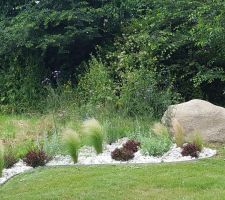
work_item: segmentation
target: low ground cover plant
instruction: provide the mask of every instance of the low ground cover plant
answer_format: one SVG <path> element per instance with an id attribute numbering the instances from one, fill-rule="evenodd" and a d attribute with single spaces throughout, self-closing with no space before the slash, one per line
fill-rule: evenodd
<path id="1" fill-rule="evenodd" d="M 172 140 L 171 139 L 167 128 L 161 124 L 159 123 L 155 123 L 157 124 L 154 124 L 152 129 L 148 135 L 146 136 L 140 136 L 141 145 L 143 153 L 148 155 L 155 156 L 162 156 L 165 152 L 169 151 L 170 148 L 172 144 Z"/>

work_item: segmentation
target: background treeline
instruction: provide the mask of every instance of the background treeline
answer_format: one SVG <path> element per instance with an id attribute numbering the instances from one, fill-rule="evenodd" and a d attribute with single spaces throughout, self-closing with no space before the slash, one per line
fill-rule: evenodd
<path id="1" fill-rule="evenodd" d="M 28 0 L 2 0 L 0 5 L 0 112 L 18 112 L 45 111 L 47 106 L 51 105 L 52 96 L 59 98 L 60 106 L 55 101 L 53 106 L 57 108 L 74 104 L 78 106 L 97 106 L 114 108 L 130 115 L 145 114 L 151 113 L 155 116 L 160 116 L 169 104 L 194 98 L 202 98 L 219 105 L 224 105 L 225 75 L 225 3 L 221 0 L 192 1 L 184 0 L 77 0 L 42 0 L 38 1 Z M 60 74 L 52 73 L 60 70 Z"/>

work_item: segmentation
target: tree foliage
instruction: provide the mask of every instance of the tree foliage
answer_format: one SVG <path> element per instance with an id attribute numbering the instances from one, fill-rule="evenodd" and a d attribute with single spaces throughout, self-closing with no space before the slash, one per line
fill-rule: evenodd
<path id="1" fill-rule="evenodd" d="M 38 102 L 45 95 L 41 83 L 44 78 L 51 76 L 51 71 L 60 70 L 62 82 L 71 81 L 74 87 L 79 86 L 78 81 L 83 79 L 78 78 L 87 72 L 91 78 L 92 76 L 87 68 L 98 64 L 109 74 L 99 73 L 112 82 L 112 92 L 107 90 L 107 94 L 114 94 L 116 98 L 109 96 L 116 100 L 116 105 L 120 107 L 126 104 L 131 107 L 140 103 L 139 98 L 144 99 L 141 106 L 144 110 L 149 104 L 158 107 L 165 107 L 175 99 L 181 99 L 188 100 L 194 98 L 202 98 L 220 105 L 224 105 L 225 71 L 225 61 L 224 56 L 225 48 L 224 31 L 225 3 L 220 0 L 195 1 L 182 0 L 178 1 L 172 0 L 84 0 L 21 0 L 17 1 L 13 0 L 7 1 L 2 0 L 0 4 L 0 40 L 1 44 L 0 53 L 0 97 L 1 107 L 7 106 L 12 110 L 24 111 L 25 108 L 38 106 Z M 157 99 L 147 93 L 149 87 L 158 98 L 159 94 L 162 99 L 157 104 Z M 137 97 L 136 93 L 141 90 L 145 91 Z M 89 55 L 94 55 L 100 59 L 95 60 Z M 106 99 L 101 95 L 100 102 Z M 169 94 L 169 98 L 160 94 Z M 97 56 L 96 49 L 100 49 Z M 99 100 L 95 97 L 95 102 Z M 137 111 L 141 110 L 137 106 Z"/>

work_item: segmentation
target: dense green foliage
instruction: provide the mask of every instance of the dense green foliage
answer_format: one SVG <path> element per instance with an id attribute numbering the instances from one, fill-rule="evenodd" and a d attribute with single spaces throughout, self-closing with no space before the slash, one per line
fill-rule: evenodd
<path id="1" fill-rule="evenodd" d="M 24 0 L 18 1 L 13 0 L 0 2 L 0 41 L 2 45 L 0 49 L 0 110 L 4 112 L 20 112 L 36 110 L 43 110 L 48 92 L 41 82 L 47 77 L 54 88 L 71 82 L 71 90 L 73 94 L 73 101 L 80 105 L 96 105 L 104 106 L 108 105 L 115 109 L 122 109 L 128 115 L 142 115 L 147 113 L 159 117 L 168 105 L 177 101 L 188 100 L 194 98 L 202 98 L 220 105 L 224 105 L 225 71 L 224 65 L 225 61 L 224 56 L 225 49 L 224 30 L 225 26 L 223 22 L 225 10 L 225 6 L 222 0 L 193 1 L 183 0 L 179 1 L 171 0 L 162 1 L 158 0 L 124 0 L 56 0 L 43 0 L 39 2 L 31 0 Z M 54 75 L 54 70 L 61 71 L 60 77 Z"/>

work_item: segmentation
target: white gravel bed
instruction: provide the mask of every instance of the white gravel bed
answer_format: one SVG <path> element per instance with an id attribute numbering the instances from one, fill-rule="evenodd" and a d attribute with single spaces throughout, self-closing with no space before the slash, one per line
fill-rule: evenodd
<path id="1" fill-rule="evenodd" d="M 26 165 L 22 160 L 21 160 L 15 164 L 12 168 L 6 169 L 3 170 L 3 174 L 1 175 L 3 175 L 0 179 L 0 185 L 4 183 L 11 178 L 16 175 L 32 169 L 34 168 L 27 166 Z"/>
<path id="2" fill-rule="evenodd" d="M 188 161 L 193 160 L 197 160 L 197 158 L 193 158 L 190 156 L 182 156 L 181 153 L 182 149 L 178 147 L 174 144 L 169 151 L 160 157 L 156 157 L 144 155 L 141 150 L 135 153 L 134 158 L 128 161 L 116 161 L 111 158 L 111 152 L 116 148 L 120 148 L 129 138 L 123 138 L 114 143 L 110 145 L 105 145 L 103 153 L 97 155 L 92 147 L 88 147 L 86 146 L 81 148 L 79 154 L 78 163 L 74 164 L 70 156 L 68 155 L 57 155 L 45 165 L 50 166 L 54 166 L 77 165 L 92 165 L 109 164 L 132 163 L 154 163 L 171 162 Z M 19 162 L 15 164 L 12 168 L 3 170 L 3 175 L 0 179 L 0 185 L 4 183 L 9 179 L 14 176 L 23 172 L 33 169 L 32 167 L 28 167 L 21 159 Z M 203 148 L 202 152 L 199 155 L 199 159 L 212 157 L 212 156 L 216 155 L 216 151 L 209 148 Z"/>

